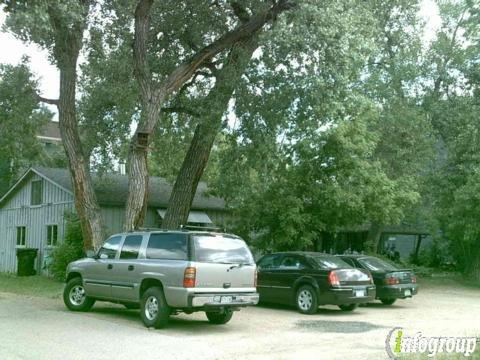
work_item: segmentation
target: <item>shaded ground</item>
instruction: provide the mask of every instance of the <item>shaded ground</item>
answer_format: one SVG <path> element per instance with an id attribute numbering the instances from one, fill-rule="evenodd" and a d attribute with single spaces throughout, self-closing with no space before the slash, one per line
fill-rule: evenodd
<path id="1" fill-rule="evenodd" d="M 163 330 L 149 330 L 143 327 L 137 311 L 125 309 L 121 306 L 98 302 L 90 313 L 74 313 L 66 311 L 60 299 L 20 296 L 3 292 L 0 278 L 0 359 L 228 359 L 386 359 L 385 338 L 393 327 L 399 326 L 411 334 L 421 331 L 425 336 L 480 336 L 480 289 L 459 285 L 455 282 L 435 279 L 423 283 L 419 295 L 413 299 L 401 301 L 390 307 L 377 303 L 358 308 L 354 313 L 343 313 L 335 307 L 321 307 L 316 315 L 306 316 L 286 307 L 266 306 L 245 309 L 235 314 L 233 320 L 225 326 L 210 325 L 202 313 L 174 316 L 168 328 Z"/>

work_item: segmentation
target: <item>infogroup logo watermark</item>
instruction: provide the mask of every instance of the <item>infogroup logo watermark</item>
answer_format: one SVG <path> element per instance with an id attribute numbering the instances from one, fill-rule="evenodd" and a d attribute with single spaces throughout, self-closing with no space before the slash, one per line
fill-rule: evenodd
<path id="1" fill-rule="evenodd" d="M 428 357 L 433 357 L 440 353 L 455 353 L 464 355 L 466 357 L 470 357 L 475 350 L 478 341 L 477 337 L 447 337 L 449 336 L 431 337 L 423 336 L 421 332 L 417 332 L 412 336 L 406 336 L 404 330 L 400 327 L 394 328 L 388 333 L 385 344 L 387 353 L 391 359 L 398 359 L 401 354 L 415 353 L 420 354 L 427 354 Z"/>

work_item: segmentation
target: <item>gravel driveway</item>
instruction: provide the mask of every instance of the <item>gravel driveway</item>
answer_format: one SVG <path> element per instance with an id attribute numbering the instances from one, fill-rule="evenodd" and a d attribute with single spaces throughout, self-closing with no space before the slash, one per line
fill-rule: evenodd
<path id="1" fill-rule="evenodd" d="M 391 307 L 374 303 L 350 313 L 341 312 L 335 307 L 321 307 L 316 315 L 301 315 L 294 310 L 283 307 L 261 306 L 242 310 L 236 313 L 229 325 L 217 326 L 208 323 L 204 314 L 182 315 L 172 317 L 169 327 L 162 330 L 149 330 L 143 327 L 137 311 L 106 303 L 97 303 L 90 313 L 73 313 L 66 310 L 61 300 L 20 296 L 0 292 L 0 359 L 163 359 L 370 359 L 387 359 L 384 342 L 387 334 L 393 327 L 400 326 L 412 334 L 420 331 L 426 336 L 480 336 L 480 290 L 458 286 L 444 287 L 424 285 L 415 299 L 401 300 Z"/>

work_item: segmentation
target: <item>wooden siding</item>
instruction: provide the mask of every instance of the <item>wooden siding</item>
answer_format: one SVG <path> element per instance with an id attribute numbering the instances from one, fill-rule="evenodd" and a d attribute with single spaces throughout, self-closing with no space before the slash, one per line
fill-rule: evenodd
<path id="1" fill-rule="evenodd" d="M 102 206 L 101 210 L 104 221 L 106 227 L 106 231 L 107 235 L 109 235 L 123 231 L 123 227 L 125 214 L 125 210 L 123 207 L 115 206 Z M 159 226 L 158 216 L 155 209 L 149 207 L 146 217 L 144 227 L 148 228 L 157 227 Z"/>
<path id="2" fill-rule="evenodd" d="M 39 249 L 37 257 L 36 268 L 37 272 L 41 271 L 44 266 L 44 257 L 52 250 L 47 247 L 47 225 L 58 225 L 58 242 L 62 241 L 65 229 L 64 215 L 65 211 L 73 211 L 73 196 L 62 189 L 36 175 L 34 175 L 8 200 L 0 210 L 0 272 L 15 272 L 17 268 L 16 249 L 16 228 L 19 226 L 26 226 L 26 247 Z M 31 182 L 35 180 L 43 180 L 43 201 L 42 205 L 30 206 L 31 194 Z"/>

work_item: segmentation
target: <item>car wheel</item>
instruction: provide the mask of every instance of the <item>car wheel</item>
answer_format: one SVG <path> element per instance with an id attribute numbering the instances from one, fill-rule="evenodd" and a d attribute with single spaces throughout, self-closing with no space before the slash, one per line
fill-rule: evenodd
<path id="1" fill-rule="evenodd" d="M 381 302 L 385 305 L 391 305 L 395 303 L 396 301 L 396 299 L 394 298 L 380 298 Z"/>
<path id="2" fill-rule="evenodd" d="M 357 308 L 357 304 L 350 304 L 346 305 L 339 305 L 339 308 L 343 311 L 352 311 L 356 309 Z"/>
<path id="3" fill-rule="evenodd" d="M 206 312 L 206 315 L 210 323 L 220 325 L 228 323 L 231 319 L 233 315 L 233 311 L 230 309 L 224 309 L 224 311 L 220 312 Z"/>
<path id="4" fill-rule="evenodd" d="M 299 312 L 303 314 L 313 314 L 317 312 L 318 308 L 318 300 L 317 295 L 315 289 L 309 285 L 305 285 L 300 287 L 297 291 L 296 296 L 296 305 Z"/>
<path id="5" fill-rule="evenodd" d="M 87 311 L 91 309 L 95 302 L 95 300 L 87 296 L 83 283 L 82 279 L 79 277 L 75 277 L 67 282 L 64 289 L 63 294 L 63 299 L 65 304 L 69 310 L 74 311 Z"/>
<path id="6" fill-rule="evenodd" d="M 141 298 L 140 311 L 142 320 L 146 327 L 152 327 L 158 329 L 165 327 L 167 325 L 170 313 L 170 309 L 167 304 L 162 289 L 158 287 L 151 287 L 145 291 Z"/>

